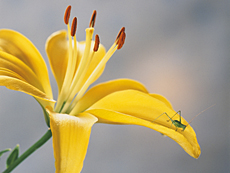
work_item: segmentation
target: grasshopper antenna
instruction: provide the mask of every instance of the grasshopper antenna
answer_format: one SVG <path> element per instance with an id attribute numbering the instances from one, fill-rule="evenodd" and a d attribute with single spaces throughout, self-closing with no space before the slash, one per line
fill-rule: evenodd
<path id="1" fill-rule="evenodd" d="M 156 118 L 152 121 L 152 123 L 156 120 L 161 116 L 164 114 L 165 114 L 165 112 L 161 114 Z"/>
<path id="2" fill-rule="evenodd" d="M 199 115 L 201 114 L 212 107 L 216 105 L 217 104 L 214 104 L 204 110 L 202 111 L 198 114 L 192 118 L 192 120 L 185 126 L 187 127 L 193 120 L 195 118 Z"/>

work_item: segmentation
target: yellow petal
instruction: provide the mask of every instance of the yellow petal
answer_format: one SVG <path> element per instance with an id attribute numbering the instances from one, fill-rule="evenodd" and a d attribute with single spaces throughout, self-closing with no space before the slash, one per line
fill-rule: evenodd
<path id="1" fill-rule="evenodd" d="M 45 107 L 49 105 L 53 107 L 55 102 L 50 96 L 46 95 L 40 82 L 37 77 L 31 69 L 23 62 L 19 59 L 14 56 L 2 51 L 0 51 L 0 85 L 5 86 L 10 89 L 20 91 L 26 93 L 35 97 L 38 102 L 39 102 L 43 109 L 43 111 Z M 49 118 L 44 111 L 45 120 L 46 120 L 48 127 L 49 125 Z"/>
<path id="2" fill-rule="evenodd" d="M 63 31 L 58 31 L 49 36 L 46 43 L 46 50 L 50 65 L 54 76 L 57 82 L 59 92 L 61 89 L 65 75 L 67 66 L 68 56 L 68 48 L 67 35 L 66 31 L 62 30 Z"/>
<path id="3" fill-rule="evenodd" d="M 183 132 L 180 128 L 176 132 L 175 127 L 171 122 L 166 122 L 169 118 L 163 113 L 166 112 L 171 118 L 176 112 L 169 107 L 163 102 L 142 92 L 134 90 L 126 90 L 113 93 L 103 98 L 90 107 L 89 109 L 85 111 L 94 115 L 98 118 L 99 122 L 105 123 L 116 124 L 128 124 L 139 125 L 147 127 L 157 131 L 171 138 L 177 142 L 188 154 L 195 158 L 198 158 L 200 154 L 200 148 L 196 138 L 196 134 L 189 124 Z M 187 122 L 181 117 L 181 123 L 187 125 Z M 178 115 L 173 118 L 179 120 Z M 159 117 L 162 113 L 163 115 Z M 159 118 L 155 120 L 158 116 Z"/>
<path id="4" fill-rule="evenodd" d="M 45 62 L 42 57 L 38 50 L 36 48 L 31 41 L 21 34 L 17 32 L 12 30 L 3 29 L 1 30 L 0 31 L 0 50 L 1 50 L 10 54 L 16 57 L 26 64 L 35 74 L 42 86 L 45 93 L 51 98 L 52 98 L 52 92 L 49 81 L 48 73 Z"/>
<path id="5" fill-rule="evenodd" d="M 4 68 L 0 67 L 0 75 L 3 76 L 7 76 L 12 77 L 23 81 L 27 81 L 23 78 L 18 74 L 13 71 L 12 71 L 9 69 Z"/>
<path id="6" fill-rule="evenodd" d="M 150 93 L 149 95 L 161 101 L 166 104 L 169 108 L 173 109 L 172 105 L 171 104 L 166 98 L 159 94 L 154 94 Z"/>
<path id="7" fill-rule="evenodd" d="M 53 144 L 55 161 L 56 173 L 78 173 L 82 170 L 83 164 L 84 159 L 86 154 L 92 126 L 97 120 L 97 118 L 91 115 L 86 113 L 78 114 L 78 116 L 73 116 L 66 114 L 59 114 L 52 111 L 53 108 L 47 107 L 47 111 L 50 115 L 50 125 L 53 137 Z"/>
<path id="8" fill-rule="evenodd" d="M 51 102 L 55 102 L 55 101 L 44 93 L 33 86 L 29 84 L 28 83 L 16 78 L 7 76 L 0 75 L 0 86 L 4 86 L 8 88 L 9 89 L 23 92 L 30 95 L 35 97 L 39 99 L 45 100 Z"/>
<path id="9" fill-rule="evenodd" d="M 93 104 L 102 98 L 114 92 L 119 91 L 130 89 L 141 91 L 147 93 L 149 93 L 148 92 L 144 85 L 143 85 L 137 81 L 129 79 L 116 79 L 118 80 L 113 80 L 103 83 L 101 83 L 91 88 L 79 101 L 75 107 L 76 112 L 73 113 L 75 114 L 81 112 L 82 112 L 88 108 Z"/>
<path id="10" fill-rule="evenodd" d="M 67 66 L 68 58 L 68 44 L 67 35 L 66 31 L 62 30 L 63 31 L 58 31 L 52 34 L 47 40 L 46 44 L 46 48 L 47 56 L 48 56 L 52 71 L 56 79 L 59 91 L 60 91 L 63 83 Z M 85 82 L 91 73 L 103 57 L 105 54 L 105 48 L 101 45 L 100 45 L 98 50 L 94 55 L 92 60 L 89 66 L 85 76 L 82 82 L 83 83 Z M 84 41 L 77 43 L 77 63 L 76 68 L 78 68 L 78 66 L 84 52 L 85 47 L 85 43 Z M 94 81 L 102 74 L 103 70 L 103 68 L 100 73 L 95 77 Z M 92 50 L 94 46 L 94 41 L 92 41 L 91 46 Z"/>
<path id="11" fill-rule="evenodd" d="M 22 61 L 16 57 L 8 53 L 1 51 L 0 52 L 0 68 L 5 71 L 9 71 L 14 74 L 19 76 L 24 79 L 24 81 L 32 85 L 42 91 L 45 92 L 43 88 L 41 83 L 34 72 Z"/>

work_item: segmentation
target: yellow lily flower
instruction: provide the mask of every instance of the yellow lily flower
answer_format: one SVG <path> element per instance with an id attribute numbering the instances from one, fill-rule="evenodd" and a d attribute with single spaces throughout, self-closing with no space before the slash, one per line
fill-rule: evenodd
<path id="1" fill-rule="evenodd" d="M 86 154 L 92 126 L 96 123 L 101 123 L 125 125 L 138 125 L 147 127 L 157 131 L 173 139 L 190 155 L 195 158 L 198 158 L 200 154 L 200 148 L 193 128 L 181 117 L 181 123 L 187 126 L 185 130 L 176 127 L 168 120 L 168 116 L 160 114 L 167 113 L 170 117 L 176 114 L 168 100 L 161 95 L 149 93 L 145 87 L 139 82 L 129 79 L 118 79 L 99 84 L 86 91 L 92 83 L 99 78 L 105 67 L 106 63 L 116 50 L 123 46 L 125 39 L 125 30 L 123 27 L 116 38 L 115 42 L 107 52 L 104 47 L 100 44 L 98 35 L 95 36 L 95 41 L 92 40 L 96 16 L 96 10 L 92 16 L 89 28 L 86 29 L 86 40 L 82 42 L 77 42 L 76 38 L 77 18 L 74 18 L 70 28 L 69 21 L 71 6 L 69 6 L 66 11 L 64 18 L 67 27 L 67 31 L 64 30 L 53 33 L 48 39 L 46 45 L 46 49 L 52 71 L 57 82 L 59 93 L 56 105 L 53 97 L 45 62 L 39 52 L 32 43 L 24 36 L 16 31 L 5 29 L 0 30 L 0 85 L 5 86 L 10 89 L 20 91 L 33 96 L 42 106 L 47 124 L 51 129 L 53 137 L 53 143 L 56 172 L 59 173 L 65 172 L 72 173 L 80 172 L 83 166 L 83 162 Z M 174 119 L 179 119 L 179 115 L 175 115 Z"/>

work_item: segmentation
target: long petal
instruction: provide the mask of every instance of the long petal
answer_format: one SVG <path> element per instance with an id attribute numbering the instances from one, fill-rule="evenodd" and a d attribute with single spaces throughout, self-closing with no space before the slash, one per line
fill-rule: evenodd
<path id="1" fill-rule="evenodd" d="M 60 91 L 63 83 L 67 66 L 68 56 L 68 46 L 67 34 L 65 30 L 61 30 L 63 31 L 58 31 L 54 33 L 47 39 L 46 46 L 46 51 L 48 56 L 52 71 L 56 79 L 59 91 Z M 104 56 L 105 54 L 105 49 L 102 44 L 101 46 L 100 44 L 99 49 L 96 53 L 95 53 L 91 62 L 84 78 L 82 82 L 83 83 L 85 82 L 91 73 Z M 77 68 L 84 52 L 85 46 L 85 42 L 83 41 L 84 42 L 79 42 L 77 45 L 77 63 L 76 68 Z M 98 74 L 94 80 L 94 81 L 102 74 L 103 70 L 104 69 L 102 69 L 99 74 Z M 93 48 L 94 42 L 93 40 L 91 44 L 92 49 Z"/>
<path id="2" fill-rule="evenodd" d="M 34 72 L 22 61 L 16 57 L 6 52 L 2 51 L 0 51 L 0 68 L 5 71 L 8 71 L 17 75 L 21 77 L 21 79 L 24 79 L 24 81 L 32 85 L 42 91 L 45 92 L 41 84 L 41 83 Z"/>
<path id="3" fill-rule="evenodd" d="M 35 87 L 29 84 L 28 83 L 16 78 L 8 76 L 0 75 L 0 86 L 4 86 L 8 88 L 9 89 L 23 92 L 30 95 L 35 97 L 39 99 L 54 103 L 55 101 L 47 95 L 41 91 L 39 90 Z"/>
<path id="4" fill-rule="evenodd" d="M 143 92 L 148 93 L 148 92 L 144 85 L 140 83 L 137 81 L 129 79 L 118 79 L 116 80 L 112 80 L 107 82 L 101 83 L 93 87 L 88 91 L 86 93 L 79 101 L 75 107 L 76 112 L 74 114 L 81 112 L 82 112 L 88 108 L 96 102 L 102 98 L 114 92 L 119 91 L 130 89 L 137 90 Z"/>
<path id="5" fill-rule="evenodd" d="M 103 98 L 90 107 L 89 109 L 85 111 L 94 115 L 98 118 L 100 123 L 121 124 L 128 124 L 139 125 L 147 127 L 166 135 L 174 140 L 190 155 L 195 158 L 198 158 L 200 154 L 200 148 L 194 131 L 190 125 L 186 127 L 185 131 L 183 131 L 174 127 L 171 122 L 167 122 L 168 118 L 164 113 L 165 112 L 171 117 L 177 113 L 173 110 L 166 104 L 160 100 L 157 99 L 142 92 L 134 90 L 125 90 L 113 93 Z M 181 123 L 187 125 L 187 122 L 181 117 Z M 178 115 L 173 118 L 179 120 Z"/>
<path id="6" fill-rule="evenodd" d="M 1 51 L 0 52 L 0 84 L 1 86 L 5 86 L 9 89 L 20 91 L 26 93 L 35 97 L 43 107 L 47 106 L 48 105 L 53 106 L 55 101 L 48 95 L 45 93 L 41 84 L 34 72 L 22 61 L 16 57 L 8 53 Z"/>
<path id="7" fill-rule="evenodd" d="M 165 102 L 165 105 L 172 109 L 173 109 L 173 108 L 170 102 L 163 96 L 159 94 L 155 94 L 151 93 L 149 95 L 154 98 L 158 99 L 158 100 L 163 102 L 164 104 Z"/>
<path id="8" fill-rule="evenodd" d="M 53 97 L 51 87 L 49 81 L 48 73 L 45 62 L 42 57 L 38 50 L 36 48 L 31 41 L 21 34 L 15 31 L 6 29 L 2 29 L 1 31 L 0 29 L 0 50 L 1 50 L 16 57 L 23 62 L 33 71 L 40 82 L 43 88 L 43 91 L 51 98 Z"/>
<path id="9" fill-rule="evenodd" d="M 66 70 L 67 66 L 68 58 L 68 48 L 67 35 L 66 31 L 62 30 L 63 31 L 58 31 L 49 36 L 46 43 L 46 50 L 49 61 L 52 71 L 57 83 L 59 91 L 61 90 L 62 84 L 64 80 Z"/>
<path id="10" fill-rule="evenodd" d="M 23 77 L 13 71 L 12 71 L 9 69 L 0 67 L 0 76 L 6 76 L 11 77 L 24 81 L 26 81 Z"/>
<path id="11" fill-rule="evenodd" d="M 66 114 L 59 114 L 52 111 L 53 108 L 47 107 L 47 111 L 50 115 L 50 125 L 53 137 L 53 144 L 55 161 L 56 173 L 78 173 L 82 170 L 83 164 L 84 159 L 86 154 L 90 136 L 92 126 L 97 120 L 97 118 L 87 113 L 78 114 L 78 116 L 73 116 Z"/>

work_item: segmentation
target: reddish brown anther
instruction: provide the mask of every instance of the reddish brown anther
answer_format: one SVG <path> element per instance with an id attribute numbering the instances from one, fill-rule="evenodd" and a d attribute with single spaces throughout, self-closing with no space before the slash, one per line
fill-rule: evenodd
<path id="1" fill-rule="evenodd" d="M 119 32 L 116 38 L 117 41 L 118 39 L 123 31 L 124 33 L 125 31 L 125 27 L 122 27 Z"/>
<path id="2" fill-rule="evenodd" d="M 77 19 L 75 16 L 72 22 L 71 31 L 71 36 L 74 37 L 75 33 L 76 35 L 77 23 Z"/>
<path id="3" fill-rule="evenodd" d="M 94 27 L 95 26 L 96 16 L 96 10 L 94 10 L 92 15 L 91 18 L 90 22 L 89 27 Z"/>
<path id="4" fill-rule="evenodd" d="M 95 38 L 95 42 L 93 51 L 96 52 L 98 50 L 100 42 L 99 37 L 96 33 Z"/>
<path id="5" fill-rule="evenodd" d="M 125 32 L 121 32 L 117 42 L 118 47 L 117 48 L 117 49 L 121 49 L 123 46 L 125 42 L 126 35 Z"/>
<path id="6" fill-rule="evenodd" d="M 70 14 L 71 10 L 71 6 L 69 5 L 66 9 L 64 16 L 64 21 L 66 25 L 69 23 Z"/>

